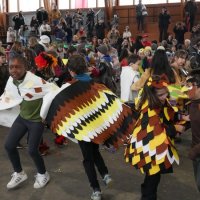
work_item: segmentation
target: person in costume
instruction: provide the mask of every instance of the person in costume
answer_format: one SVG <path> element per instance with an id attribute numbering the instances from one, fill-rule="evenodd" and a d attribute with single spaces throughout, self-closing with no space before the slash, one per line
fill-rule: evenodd
<path id="1" fill-rule="evenodd" d="M 98 170 L 106 184 L 110 184 L 112 180 L 110 175 L 108 174 L 108 170 L 101 155 L 99 151 L 99 145 L 94 143 L 90 143 L 83 141 L 79 141 L 79 145 L 84 159 L 83 161 L 83 165 L 85 169 L 85 171 L 88 177 L 90 184 L 93 189 L 93 193 L 91 197 L 91 199 L 97 200 L 98 198 L 97 199 L 98 195 L 100 200 L 101 198 L 101 191 L 100 186 L 97 179 L 97 173 L 96 175 L 95 165 L 97 166 Z M 85 61 L 82 57 L 78 56 L 75 56 L 70 58 L 68 66 L 71 75 L 74 79 L 82 81 L 90 81 L 91 79 L 89 75 L 85 74 L 87 70 L 87 65 Z"/>
<path id="2" fill-rule="evenodd" d="M 37 67 L 36 75 L 40 76 L 42 78 L 47 81 L 54 82 L 60 87 L 62 84 L 68 80 L 71 80 L 71 77 L 69 73 L 63 73 L 59 64 L 58 63 L 58 58 L 56 58 L 56 55 L 53 55 L 53 52 L 47 52 L 49 53 L 43 52 L 42 52 L 35 58 L 35 62 Z M 63 136 L 56 135 L 56 137 L 54 140 L 55 144 L 60 145 L 66 144 L 68 143 L 65 137 Z M 46 154 L 47 154 L 50 147 L 42 140 L 41 141 L 40 148 L 40 152 L 45 155 Z"/>
<path id="3" fill-rule="evenodd" d="M 5 90 L 3 94 L 0 99 L 0 110 L 4 110 L 10 108 L 20 105 L 20 109 L 19 114 L 13 124 L 6 139 L 5 144 L 5 148 L 14 170 L 11 180 L 8 182 L 7 187 L 8 189 L 12 189 L 16 187 L 23 182 L 28 178 L 27 174 L 23 170 L 20 160 L 19 153 L 17 149 L 17 146 L 22 137 L 28 132 L 28 150 L 29 154 L 33 160 L 36 167 L 37 171 L 36 179 L 34 184 L 34 188 L 42 188 L 49 182 L 50 178 L 49 174 L 46 169 L 43 159 L 40 154 L 38 149 L 42 135 L 43 135 L 44 125 L 40 116 L 40 111 L 43 101 L 43 97 L 47 94 L 52 92 L 58 88 L 53 84 L 45 81 L 39 77 L 26 70 L 27 68 L 27 63 L 25 58 L 21 56 L 17 55 L 10 58 L 9 63 L 9 72 L 10 76 L 6 85 Z"/>
<path id="4" fill-rule="evenodd" d="M 160 76 L 151 76 L 145 84 L 139 101 L 136 105 L 139 112 L 139 117 L 135 125 L 131 138 L 127 147 L 125 151 L 125 160 L 145 174 L 144 182 L 141 186 L 141 200 L 157 200 L 157 189 L 161 178 L 161 174 L 165 173 L 169 173 L 173 171 L 172 166 L 173 162 L 179 163 L 178 155 L 174 145 L 173 138 L 175 137 L 176 133 L 174 122 L 178 119 L 178 115 L 176 113 L 177 109 L 172 107 L 169 102 L 168 98 L 169 94 L 167 87 L 169 82 L 165 74 Z"/>
<path id="5" fill-rule="evenodd" d="M 199 127 L 200 121 L 200 69 L 196 69 L 196 70 L 191 71 L 189 76 L 187 80 L 187 84 L 190 89 L 188 92 L 188 95 L 191 100 L 191 103 L 189 109 L 189 119 L 191 124 L 192 136 L 192 144 L 189 153 L 189 158 L 192 160 L 193 164 L 194 175 L 196 184 L 199 191 L 200 191 L 200 125 Z"/>
<path id="6" fill-rule="evenodd" d="M 44 106 L 41 113 L 43 117 L 47 122 L 53 132 L 67 137 L 75 142 L 78 142 L 83 156 L 83 165 L 93 191 L 91 197 L 94 200 L 102 200 L 102 195 L 100 185 L 98 181 L 95 166 L 96 166 L 105 184 L 107 185 L 111 183 L 112 179 L 108 172 L 108 170 L 99 151 L 99 144 L 110 144 L 117 148 L 119 144 L 122 144 L 127 141 L 132 131 L 134 122 L 131 109 L 127 106 L 121 103 L 120 99 L 116 95 L 103 85 L 93 81 L 87 73 L 87 64 L 85 58 L 79 55 L 74 55 L 69 58 L 68 67 L 69 71 L 73 78 L 71 82 L 64 84 L 57 93 L 46 96 L 44 100 Z"/>

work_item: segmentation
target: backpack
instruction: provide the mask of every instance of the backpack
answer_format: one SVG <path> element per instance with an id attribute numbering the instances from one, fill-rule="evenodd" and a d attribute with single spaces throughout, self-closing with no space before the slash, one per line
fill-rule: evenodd
<path id="1" fill-rule="evenodd" d="M 107 87 L 114 93 L 116 93 L 117 89 L 117 87 L 114 77 L 114 73 L 112 65 L 110 62 L 102 61 L 101 61 L 99 65 L 99 68 L 100 74 L 98 83 L 99 82 L 103 84 Z"/>

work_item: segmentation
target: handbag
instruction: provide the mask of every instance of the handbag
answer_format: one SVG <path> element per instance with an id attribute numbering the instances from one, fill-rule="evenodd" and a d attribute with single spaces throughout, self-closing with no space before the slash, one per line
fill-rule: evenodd
<path id="1" fill-rule="evenodd" d="M 143 16 L 147 16 L 148 14 L 147 10 L 143 10 L 142 13 Z"/>
<path id="2" fill-rule="evenodd" d="M 142 5 L 142 16 L 147 16 L 148 14 L 147 10 L 145 5 Z"/>

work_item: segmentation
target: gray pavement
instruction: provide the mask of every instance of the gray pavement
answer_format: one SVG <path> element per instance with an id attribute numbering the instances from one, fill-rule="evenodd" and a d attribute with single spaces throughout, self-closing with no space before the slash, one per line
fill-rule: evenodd
<path id="1" fill-rule="evenodd" d="M 1 141 L 0 150 L 0 199 L 3 200 L 89 200 L 91 192 L 88 181 L 82 166 L 82 158 L 80 150 L 77 144 L 70 142 L 69 145 L 62 148 L 57 147 L 53 142 L 54 135 L 46 130 L 44 137 L 47 142 L 50 146 L 50 154 L 44 157 L 47 168 L 51 176 L 51 180 L 47 187 L 40 189 L 34 189 L 33 187 L 35 171 L 35 167 L 28 154 L 26 149 L 20 150 L 21 160 L 24 169 L 28 175 L 28 180 L 19 187 L 13 190 L 7 190 L 6 185 L 10 178 L 12 171 L 11 165 L 4 149 L 4 140 L 9 129 L 4 127 L 0 126 L 0 143 Z M 144 176 L 138 171 L 136 169 L 125 163 L 123 158 L 124 146 L 115 153 L 111 153 L 102 148 L 101 150 L 102 154 L 109 169 L 109 171 L 114 180 L 112 187 L 106 188 L 100 179 L 101 188 L 103 193 L 103 200 L 140 200 L 140 184 L 142 183 Z M 192 166 L 192 162 L 187 157 L 189 146 L 190 146 L 191 138 L 190 132 L 186 132 L 182 137 L 182 143 L 177 145 L 180 157 L 180 166 L 174 166 L 174 173 L 165 175 L 162 176 L 158 191 L 158 200 L 196 200 L 200 199 L 200 195 L 197 190 L 194 181 Z M 26 145 L 26 138 L 24 138 L 21 143 Z"/>

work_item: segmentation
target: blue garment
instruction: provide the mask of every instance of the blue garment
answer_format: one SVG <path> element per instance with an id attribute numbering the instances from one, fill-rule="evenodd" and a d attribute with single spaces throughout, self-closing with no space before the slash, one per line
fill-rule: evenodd
<path id="1" fill-rule="evenodd" d="M 101 59 L 106 61 L 107 62 L 112 62 L 112 60 L 111 56 L 107 55 L 103 56 Z"/>
<path id="2" fill-rule="evenodd" d="M 89 81 L 93 79 L 87 74 L 80 74 L 73 77 L 78 80 L 83 81 L 89 82 Z"/>

